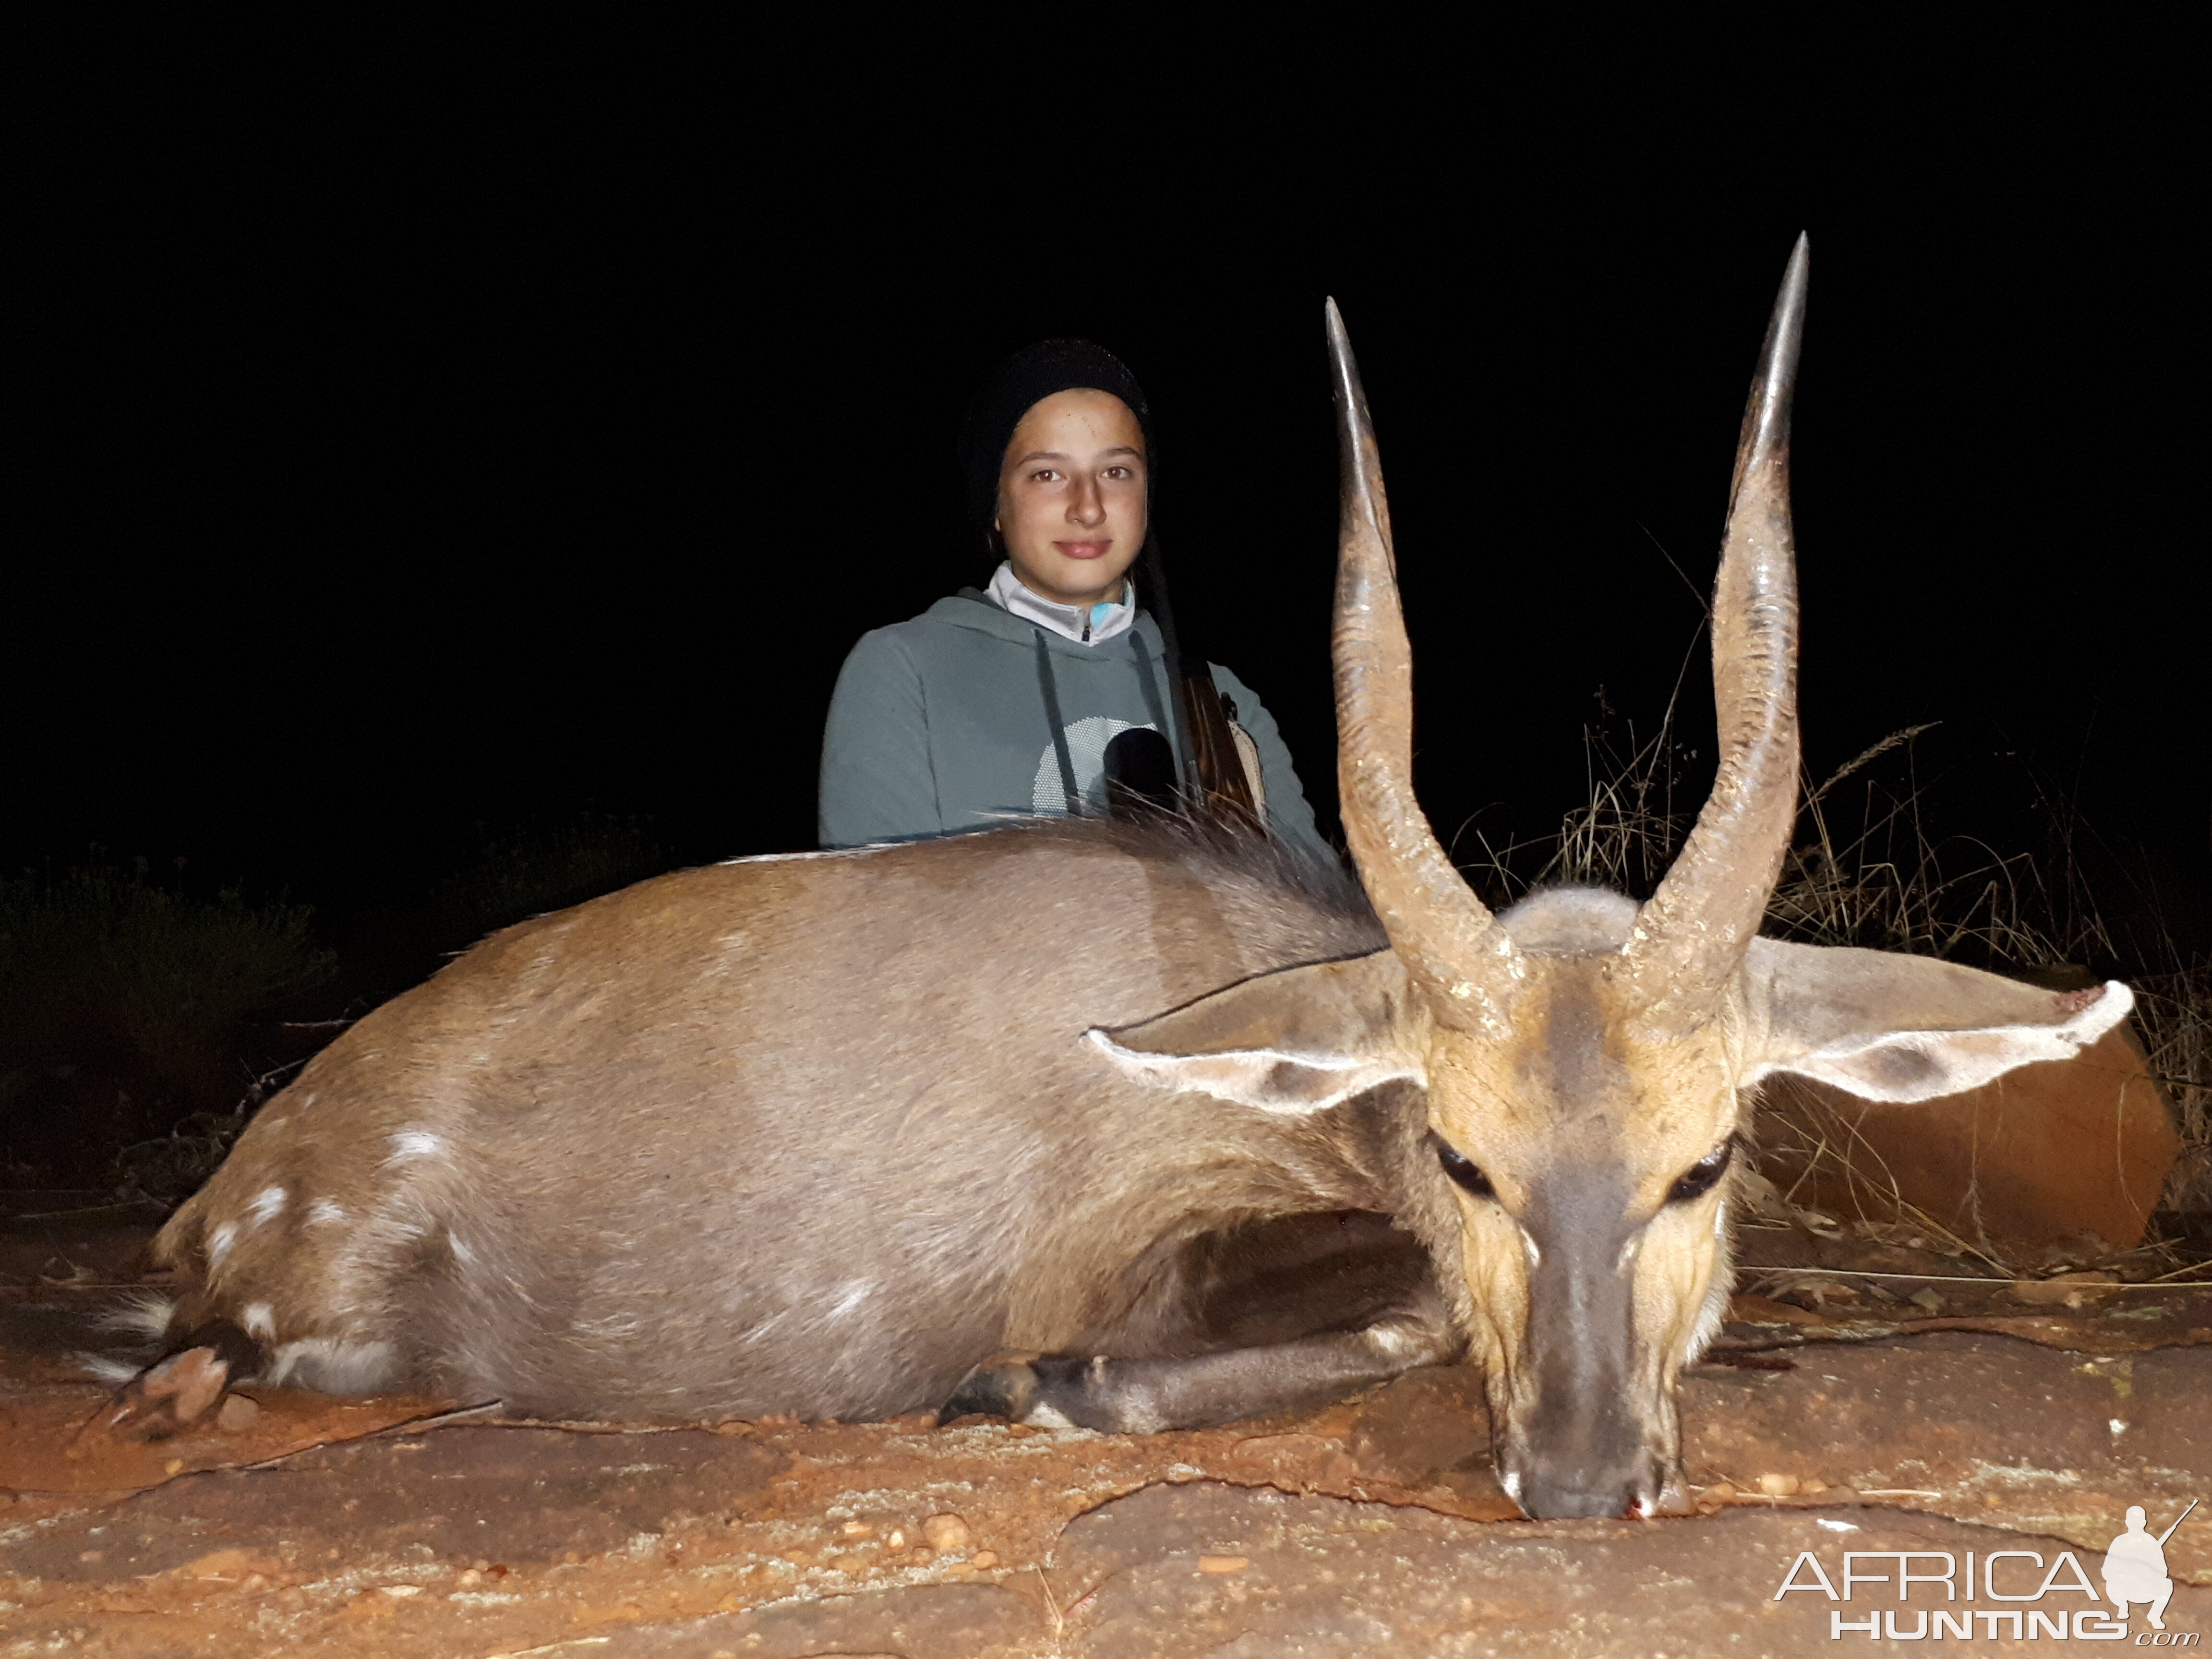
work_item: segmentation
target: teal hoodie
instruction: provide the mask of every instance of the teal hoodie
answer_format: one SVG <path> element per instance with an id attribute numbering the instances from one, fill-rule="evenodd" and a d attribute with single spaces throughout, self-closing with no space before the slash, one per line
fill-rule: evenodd
<path id="1" fill-rule="evenodd" d="M 1085 813 L 1104 812 L 1104 747 L 1121 731 L 1139 726 L 1161 732 L 1183 760 L 1158 623 L 1142 610 L 1128 630 L 1099 644 L 1083 644 L 1008 613 L 972 587 L 936 603 L 921 617 L 864 635 L 844 663 L 830 705 L 823 748 L 818 805 L 819 841 L 825 848 L 927 837 L 988 827 L 1014 817 L 1065 814 L 1067 799 L 1046 700 L 1053 700 Z M 1224 667 L 1211 665 L 1213 681 L 1259 750 L 1271 830 L 1332 862 L 1275 724 L 1256 696 Z"/>

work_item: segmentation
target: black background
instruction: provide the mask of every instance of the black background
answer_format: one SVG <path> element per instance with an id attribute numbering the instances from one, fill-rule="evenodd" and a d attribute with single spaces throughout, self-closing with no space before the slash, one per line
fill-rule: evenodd
<path id="1" fill-rule="evenodd" d="M 1413 132 L 1313 132 L 1294 110 L 1184 135 L 1158 118 L 1025 135 L 1021 97 L 963 82 L 959 118 L 920 93 L 767 114 L 768 49 L 690 65 L 661 108 L 650 63 L 572 58 L 552 82 L 424 68 L 388 40 L 374 73 L 293 44 L 285 72 L 179 81 L 155 42 L 65 52 L 24 118 L 27 183 L 12 263 L 21 298 L 0 745 L 0 860 L 15 867 L 105 849 L 347 915 L 435 879 L 482 831 L 592 811 L 644 816 L 677 861 L 810 846 L 814 767 L 829 689 L 853 640 L 988 573 L 962 536 L 951 441 L 968 391 L 999 354 L 1044 334 L 1089 335 L 1131 363 L 1159 413 L 1158 506 L 1185 628 L 1263 694 L 1327 822 L 1334 804 L 1327 647 L 1336 480 L 1320 309 L 1332 293 L 1347 316 L 1380 430 L 1419 667 L 1419 787 L 1445 838 L 1541 834 L 1584 794 L 1586 727 L 1656 724 L 1680 678 L 1688 785 L 1710 776 L 1711 710 L 1698 630 L 1747 379 L 1791 239 L 1812 233 L 1814 270 L 1796 442 L 1808 769 L 1816 778 L 1893 729 L 1935 720 L 1915 758 L 1930 828 L 2009 851 L 2046 845 L 2050 795 L 2072 801 L 2106 914 L 2193 951 L 2210 946 L 2197 285 L 2191 185 L 2163 92 L 2091 70 L 2045 36 L 2031 76 L 1921 82 L 1802 108 L 1786 90 L 1739 111 L 1668 93 L 1512 134 L 1495 106 Z"/>

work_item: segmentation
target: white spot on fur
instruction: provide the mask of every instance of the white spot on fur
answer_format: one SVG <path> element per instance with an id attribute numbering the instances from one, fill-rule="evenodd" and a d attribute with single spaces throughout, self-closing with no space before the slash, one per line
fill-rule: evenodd
<path id="1" fill-rule="evenodd" d="M 252 1212 L 254 1225 L 264 1224 L 283 1212 L 287 1200 L 287 1193 L 285 1188 L 272 1185 L 263 1189 L 250 1200 L 248 1207 Z"/>
<path id="2" fill-rule="evenodd" d="M 1372 1347 L 1386 1358 L 1397 1359 L 1415 1350 L 1419 1343 L 1413 1334 L 1393 1325 L 1379 1324 L 1369 1328 L 1365 1334 Z"/>
<path id="3" fill-rule="evenodd" d="M 1616 1272 L 1626 1272 L 1639 1254 L 1642 1234 L 1638 1233 L 1632 1236 L 1624 1244 L 1616 1261 Z"/>
<path id="4" fill-rule="evenodd" d="M 238 1232 L 237 1223 L 225 1222 L 215 1228 L 208 1236 L 207 1247 L 210 1267 L 219 1267 L 232 1248 Z"/>
<path id="5" fill-rule="evenodd" d="M 1717 1239 L 1724 1239 L 1726 1236 L 1728 1206 L 1725 1199 L 1717 1206 L 1714 1225 L 1714 1235 Z"/>
<path id="6" fill-rule="evenodd" d="M 347 1213 L 342 1206 L 329 1199 L 316 1199 L 308 1207 L 307 1218 L 309 1225 L 322 1225 L 341 1224 L 347 1220 Z"/>
<path id="7" fill-rule="evenodd" d="M 371 1394 L 396 1380 L 395 1350 L 391 1342 L 313 1337 L 287 1343 L 275 1351 L 270 1370 L 259 1381 L 273 1385 L 290 1380 L 301 1386 L 335 1395 Z"/>
<path id="8" fill-rule="evenodd" d="M 868 1281 L 855 1281 L 847 1288 L 845 1294 L 831 1307 L 832 1316 L 841 1316 L 850 1314 L 870 1295 L 873 1287 Z"/>
<path id="9" fill-rule="evenodd" d="M 120 1386 L 134 1379 L 143 1368 L 134 1361 L 88 1352 L 80 1352 L 75 1357 L 81 1370 L 94 1380 L 113 1386 Z"/>
<path id="10" fill-rule="evenodd" d="M 1506 1469 L 1499 1474 L 1499 1484 L 1508 1495 L 1518 1503 L 1522 1483 L 1522 1475 L 1518 1470 Z"/>
<path id="11" fill-rule="evenodd" d="M 1022 1420 L 1025 1425 L 1059 1429 L 1073 1429 L 1078 1425 L 1055 1408 L 1048 1405 L 1037 1405 L 1033 1407 Z"/>
<path id="12" fill-rule="evenodd" d="M 252 1303 L 245 1307 L 240 1321 L 247 1334 L 263 1340 L 274 1340 L 273 1309 L 267 1303 Z"/>
<path id="13" fill-rule="evenodd" d="M 1542 1258 L 1542 1252 L 1532 1236 L 1524 1230 L 1522 1234 L 1524 1249 L 1529 1268 L 1533 1271 L 1539 1266 Z"/>
<path id="14" fill-rule="evenodd" d="M 465 1267 L 474 1267 L 477 1259 L 474 1251 L 458 1236 L 449 1236 L 447 1241 L 449 1249 L 456 1262 Z"/>
<path id="15" fill-rule="evenodd" d="M 441 1157 L 445 1152 L 445 1143 L 438 1134 L 425 1130 L 406 1130 L 391 1137 L 392 1153 L 385 1162 L 389 1164 Z"/>

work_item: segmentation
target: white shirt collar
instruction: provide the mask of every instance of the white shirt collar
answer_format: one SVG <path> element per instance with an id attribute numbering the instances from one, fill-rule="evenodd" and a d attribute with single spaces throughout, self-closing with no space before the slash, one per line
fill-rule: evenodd
<path id="1" fill-rule="evenodd" d="M 1021 583 L 1008 560 L 995 571 L 985 592 L 1004 611 L 1074 641 L 1095 646 L 1129 630 L 1137 613 L 1133 579 L 1124 576 L 1122 602 L 1083 606 L 1063 605 L 1043 599 Z"/>

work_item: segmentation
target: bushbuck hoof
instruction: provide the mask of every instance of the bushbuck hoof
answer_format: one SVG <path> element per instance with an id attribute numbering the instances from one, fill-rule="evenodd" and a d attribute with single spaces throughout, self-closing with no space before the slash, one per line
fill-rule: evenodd
<path id="1" fill-rule="evenodd" d="M 92 1432 L 122 1440 L 157 1440 L 167 1437 L 207 1417 L 225 1395 L 231 1379 L 232 1365 L 213 1346 L 190 1347 L 166 1357 L 125 1384 L 80 1432 L 79 1439 Z"/>
<path id="2" fill-rule="evenodd" d="M 230 1385 L 258 1374 L 265 1364 L 266 1352 L 254 1338 L 228 1321 L 217 1320 L 193 1328 L 173 1349 L 126 1384 L 79 1431 L 75 1442 L 81 1443 L 92 1436 L 125 1441 L 160 1440 L 198 1422 L 223 1401 Z"/>
<path id="3" fill-rule="evenodd" d="M 948 1423 L 963 1415 L 986 1415 L 1021 1421 L 1036 1401 L 1040 1381 L 1035 1363 L 1041 1357 L 1030 1352 L 993 1355 L 972 1369 L 959 1383 L 938 1415 L 939 1423 Z"/>

